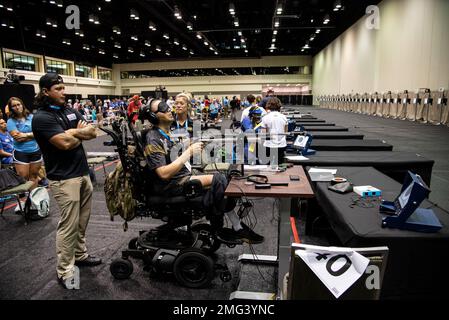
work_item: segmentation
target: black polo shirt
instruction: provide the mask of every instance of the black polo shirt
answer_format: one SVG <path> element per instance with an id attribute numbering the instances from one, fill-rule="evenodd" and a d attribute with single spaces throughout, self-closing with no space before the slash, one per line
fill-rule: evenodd
<path id="1" fill-rule="evenodd" d="M 33 118 L 32 127 L 34 136 L 43 154 L 47 175 L 48 179 L 56 181 L 65 180 L 85 176 L 89 174 L 89 169 L 84 149 L 82 144 L 71 150 L 61 150 L 49 142 L 51 138 L 68 130 L 77 128 L 77 125 L 80 120 L 85 120 L 77 110 L 66 108 L 58 110 L 47 108 L 42 108 L 37 111 Z"/>

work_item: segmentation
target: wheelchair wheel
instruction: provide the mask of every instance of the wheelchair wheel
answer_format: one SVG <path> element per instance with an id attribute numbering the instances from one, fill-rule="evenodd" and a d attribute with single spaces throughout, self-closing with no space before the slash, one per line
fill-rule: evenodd
<path id="1" fill-rule="evenodd" d="M 214 276 L 214 265 L 212 259 L 204 254 L 201 250 L 195 249 L 189 249 L 180 253 L 180 255 L 175 259 L 173 270 L 175 277 L 180 284 L 189 288 L 199 288 L 204 287 L 210 284 Z"/>
<path id="2" fill-rule="evenodd" d="M 132 250 L 136 250 L 137 248 L 137 244 L 138 238 L 136 237 L 134 238 L 133 238 L 129 241 L 128 245 L 128 249 Z"/>
<path id="3" fill-rule="evenodd" d="M 213 232 L 211 225 L 206 223 L 200 223 L 192 226 L 192 230 L 196 239 L 197 239 L 193 247 L 203 250 L 207 254 L 211 254 L 217 251 L 221 246 L 221 241 L 217 239 L 217 238 Z"/>
<path id="4" fill-rule="evenodd" d="M 120 280 L 128 279 L 129 278 L 133 271 L 133 265 L 131 261 L 121 258 L 113 261 L 110 266 L 110 271 L 114 278 Z"/>

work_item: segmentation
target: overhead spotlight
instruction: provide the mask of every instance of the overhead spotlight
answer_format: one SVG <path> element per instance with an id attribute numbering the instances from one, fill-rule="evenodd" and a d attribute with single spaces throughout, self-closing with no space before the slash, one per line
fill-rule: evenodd
<path id="1" fill-rule="evenodd" d="M 324 18 L 323 24 L 328 24 L 330 20 L 330 17 L 327 13 Z"/>
<path id="2" fill-rule="evenodd" d="M 130 12 L 130 19 L 133 20 L 139 20 L 140 18 L 138 13 L 137 10 L 133 9 L 131 9 Z"/>
<path id="3" fill-rule="evenodd" d="M 231 15 L 235 15 L 235 7 L 233 3 L 231 2 L 229 5 L 229 11 Z"/>
<path id="4" fill-rule="evenodd" d="M 218 55 L 218 52 L 216 51 L 213 53 L 216 55 Z"/>
<path id="5" fill-rule="evenodd" d="M 118 27 L 113 27 L 113 33 L 117 33 L 115 34 L 120 35 L 121 33 L 121 29 Z"/>
<path id="6" fill-rule="evenodd" d="M 278 34 L 278 30 L 274 30 L 273 33 L 273 35 L 277 35 Z"/>
<path id="7" fill-rule="evenodd" d="M 131 39 L 135 41 L 138 41 L 138 37 L 136 35 L 132 35 L 134 36 L 131 36 Z"/>
<path id="8" fill-rule="evenodd" d="M 176 5 L 174 8 L 174 17 L 175 15 L 176 19 L 180 20 L 178 19 L 182 19 L 182 15 L 178 7 Z"/>
<path id="9" fill-rule="evenodd" d="M 133 53 L 134 53 L 134 49 L 132 47 L 128 47 L 128 52 Z"/>
<path id="10" fill-rule="evenodd" d="M 272 43 L 276 42 L 276 38 L 272 38 Z"/>
<path id="11" fill-rule="evenodd" d="M 319 34 L 321 31 L 321 29 L 317 29 L 316 32 L 316 34 Z"/>
<path id="12" fill-rule="evenodd" d="M 163 38 L 168 39 L 169 39 L 169 35 L 166 33 L 164 33 L 163 36 Z"/>
<path id="13" fill-rule="evenodd" d="M 248 53 L 248 50 L 246 49 L 243 51 L 246 53 Z"/>
<path id="14" fill-rule="evenodd" d="M 67 45 L 71 45 L 71 43 L 69 39 L 63 39 L 62 43 Z"/>
<path id="15" fill-rule="evenodd" d="M 278 18 L 276 18 L 274 23 L 274 27 L 279 27 L 279 25 L 280 23 Z"/>
<path id="16" fill-rule="evenodd" d="M 101 37 L 97 39 L 99 40 L 98 41 L 102 43 L 105 43 L 105 38 Z"/>
<path id="17" fill-rule="evenodd" d="M 206 41 L 203 42 L 205 46 L 209 46 L 209 43 Z"/>
<path id="18" fill-rule="evenodd" d="M 142 51 L 141 50 L 140 55 L 141 57 L 145 57 L 145 53 Z"/>
<path id="19" fill-rule="evenodd" d="M 311 35 L 309 40 L 312 41 L 315 39 L 315 34 L 313 34 Z"/>
<path id="20" fill-rule="evenodd" d="M 118 59 L 119 59 L 119 55 L 116 53 L 114 53 L 113 56 L 113 58 Z"/>
<path id="21" fill-rule="evenodd" d="M 239 20 L 236 16 L 234 19 L 234 25 L 235 27 L 239 27 Z"/>
<path id="22" fill-rule="evenodd" d="M 202 39 L 202 37 L 200 33 L 197 33 L 196 36 L 198 39 Z"/>
<path id="23" fill-rule="evenodd" d="M 156 51 L 161 52 L 162 51 L 160 46 L 156 46 Z"/>
<path id="24" fill-rule="evenodd" d="M 279 3 L 276 10 L 277 10 L 277 14 L 280 15 L 281 15 L 283 10 L 282 3 Z"/>
<path id="25" fill-rule="evenodd" d="M 342 8 L 341 0 L 337 0 L 336 2 L 335 0 L 334 9 L 335 11 L 337 11 Z M 337 10 L 335 10 L 336 8 Z"/>
<path id="26" fill-rule="evenodd" d="M 145 39 L 145 44 L 144 42 L 145 46 L 150 47 L 151 47 L 151 45 L 150 41 L 146 40 Z"/>
<path id="27" fill-rule="evenodd" d="M 121 44 L 119 42 L 115 42 L 114 47 L 120 49 L 121 49 Z"/>
<path id="28" fill-rule="evenodd" d="M 167 51 L 164 53 L 168 56 L 170 56 L 170 52 L 168 51 Z"/>
<path id="29" fill-rule="evenodd" d="M 191 50 L 188 52 L 192 55 L 194 55 L 194 52 Z"/>
<path id="30" fill-rule="evenodd" d="M 212 47 L 210 47 L 208 48 L 212 51 L 216 50 Z"/>
<path id="31" fill-rule="evenodd" d="M 99 54 L 104 55 L 107 53 L 103 50 L 101 48 L 99 51 Z"/>
<path id="32" fill-rule="evenodd" d="M 182 47 L 183 50 L 187 51 L 188 49 L 184 44 Z"/>
<path id="33" fill-rule="evenodd" d="M 242 32 L 240 31 L 238 31 L 238 35 L 241 36 L 242 36 Z"/>
<path id="34" fill-rule="evenodd" d="M 193 30 L 193 26 L 192 23 L 188 22 L 187 25 L 187 29 L 189 30 Z"/>
<path id="35" fill-rule="evenodd" d="M 176 38 L 174 38 L 174 43 L 175 45 L 179 45 L 179 40 Z"/>
<path id="36" fill-rule="evenodd" d="M 90 51 L 90 46 L 86 44 L 84 44 L 83 47 L 84 50 L 89 51 Z"/>
<path id="37" fill-rule="evenodd" d="M 156 31 L 157 30 L 156 25 L 152 22 L 150 20 L 149 25 L 149 29 L 153 31 Z"/>

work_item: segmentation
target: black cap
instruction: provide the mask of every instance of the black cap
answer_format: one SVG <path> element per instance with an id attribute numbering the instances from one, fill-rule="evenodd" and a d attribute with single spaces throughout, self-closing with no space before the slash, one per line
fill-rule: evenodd
<path id="1" fill-rule="evenodd" d="M 43 88 L 50 89 L 54 85 L 60 84 L 64 82 L 61 76 L 56 73 L 48 73 L 46 74 L 40 78 L 39 83 L 40 88 L 43 89 Z"/>

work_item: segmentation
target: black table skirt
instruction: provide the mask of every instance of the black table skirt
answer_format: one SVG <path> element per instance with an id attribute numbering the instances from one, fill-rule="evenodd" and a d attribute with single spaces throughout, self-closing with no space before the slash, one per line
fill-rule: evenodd
<path id="1" fill-rule="evenodd" d="M 311 148 L 317 151 L 393 151 L 393 146 L 389 144 L 383 142 L 379 140 L 370 140 L 350 139 L 324 140 L 321 139 L 317 140 L 313 140 Z"/>
<path id="2" fill-rule="evenodd" d="M 406 152 L 384 151 L 375 151 L 371 152 L 357 151 L 318 151 L 315 155 L 307 156 L 310 159 L 306 161 L 289 161 L 289 162 L 306 166 L 319 166 L 334 167 L 339 166 L 362 167 L 373 167 L 399 182 L 402 183 L 408 170 L 420 175 L 427 184 L 430 185 L 432 170 L 434 161 L 413 153 Z"/>
<path id="3" fill-rule="evenodd" d="M 314 123 L 302 122 L 298 122 L 297 121 L 296 126 L 303 126 L 307 128 L 308 127 L 332 127 L 337 126 L 333 123 Z"/>
<path id="4" fill-rule="evenodd" d="M 316 200 L 325 214 L 332 228 L 344 246 L 351 247 L 384 246 L 389 247 L 389 257 L 382 290 L 382 297 L 387 298 L 407 297 L 412 298 L 425 298 L 449 296 L 449 275 L 445 262 L 449 260 L 449 214 L 438 208 L 428 201 L 424 201 L 421 205 L 422 208 L 432 208 L 443 226 L 439 233 L 424 233 L 385 228 L 381 228 L 382 216 L 377 202 L 372 208 L 362 208 L 358 206 L 350 207 L 355 193 L 343 195 L 328 190 L 328 182 L 313 183 L 316 194 Z M 383 199 L 393 201 L 400 192 L 402 184 L 395 181 L 373 168 L 365 167 L 332 167 L 338 170 L 337 175 L 346 178 L 355 185 L 371 185 L 381 190 Z"/>
<path id="5" fill-rule="evenodd" d="M 325 127 L 313 126 L 309 126 L 304 129 L 308 132 L 312 132 L 316 131 L 325 132 L 348 132 L 349 130 L 349 129 L 345 127 L 335 126 Z"/>

